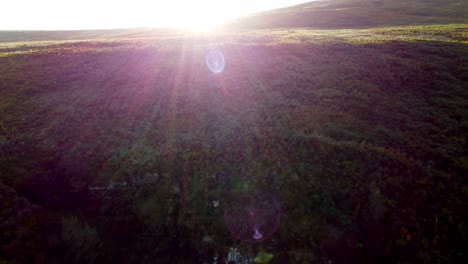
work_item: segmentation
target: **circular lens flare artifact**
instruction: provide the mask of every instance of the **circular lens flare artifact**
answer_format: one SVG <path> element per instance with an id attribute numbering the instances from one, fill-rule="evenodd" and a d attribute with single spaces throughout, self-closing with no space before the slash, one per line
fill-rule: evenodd
<path id="1" fill-rule="evenodd" d="M 222 52 L 218 48 L 214 48 L 214 49 L 209 50 L 206 56 L 206 63 L 210 71 L 214 73 L 219 73 L 223 71 L 225 66 L 225 59 Z"/>
<path id="2" fill-rule="evenodd" d="M 226 204 L 224 216 L 226 226 L 232 236 L 242 241 L 249 243 L 260 243 L 271 237 L 277 229 L 280 221 L 280 210 L 279 205 L 273 196 L 264 194 L 253 194 L 251 195 L 245 195 L 237 196 Z"/>
<path id="3" fill-rule="evenodd" d="M 262 238 L 264 236 L 259 232 L 257 227 L 255 227 L 254 230 L 255 234 L 254 232 L 253 238 L 256 240 L 258 240 Z"/>

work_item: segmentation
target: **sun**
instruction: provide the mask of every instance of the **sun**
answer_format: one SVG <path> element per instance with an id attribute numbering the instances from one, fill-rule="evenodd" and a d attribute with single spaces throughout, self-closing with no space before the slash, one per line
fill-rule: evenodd
<path id="1" fill-rule="evenodd" d="M 221 19 L 212 19 L 201 17 L 192 17 L 191 19 L 187 20 L 186 20 L 181 23 L 177 27 L 181 28 L 189 32 L 196 33 L 208 33 L 213 31 L 221 25 L 225 21 Z"/>
<path id="2" fill-rule="evenodd" d="M 241 14 L 241 10 L 239 6 L 233 5 L 229 7 L 220 5 L 220 1 L 214 1 L 207 0 L 203 1 L 195 1 L 185 2 L 185 9 L 176 8 L 172 13 L 170 21 L 173 25 L 172 26 L 180 28 L 193 32 L 207 32 L 212 31 L 230 19 L 232 19 Z"/>

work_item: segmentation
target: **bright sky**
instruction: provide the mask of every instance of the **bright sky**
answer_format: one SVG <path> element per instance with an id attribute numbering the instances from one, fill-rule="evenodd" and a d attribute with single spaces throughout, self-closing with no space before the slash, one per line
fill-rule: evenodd
<path id="1" fill-rule="evenodd" d="M 313 0 L 207 0 L 73 0 L 3 0 L 0 6 L 0 30 L 47 30 L 70 29 L 94 29 L 140 27 L 177 27 L 200 28 L 211 27 L 228 19 L 255 12 L 308 2 Z"/>

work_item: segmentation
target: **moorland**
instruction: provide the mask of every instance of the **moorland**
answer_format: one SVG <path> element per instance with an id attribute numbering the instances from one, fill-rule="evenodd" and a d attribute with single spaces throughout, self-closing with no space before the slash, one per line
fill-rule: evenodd
<path id="1" fill-rule="evenodd" d="M 467 255 L 468 96 L 468 7 L 464 1 L 342 1 L 315 2 L 254 15 L 233 22 L 215 34 L 197 34 L 148 29 L 54 32 L 0 31 L 0 263 L 212 263 L 215 256 L 224 261 L 230 248 L 235 247 L 248 259 L 267 252 L 273 256 L 270 263 L 465 263 Z M 224 206 L 232 196 L 259 192 L 273 195 L 281 206 L 281 223 L 273 236 L 261 244 L 242 243 L 230 236 L 223 220 Z M 223 73 L 213 74 L 206 68 L 205 55 L 212 47 L 222 50 L 226 63 Z"/>

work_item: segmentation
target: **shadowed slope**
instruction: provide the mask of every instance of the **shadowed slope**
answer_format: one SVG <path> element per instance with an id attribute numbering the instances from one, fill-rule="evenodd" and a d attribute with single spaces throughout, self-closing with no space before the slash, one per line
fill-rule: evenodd
<path id="1" fill-rule="evenodd" d="M 323 0 L 256 14 L 242 18 L 230 26 L 245 28 L 266 28 L 289 27 L 336 28 L 366 28 L 378 26 L 417 24 L 464 23 L 468 22 L 468 2 L 461 0 L 414 0 L 410 1 L 398 0 Z"/>

